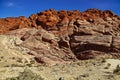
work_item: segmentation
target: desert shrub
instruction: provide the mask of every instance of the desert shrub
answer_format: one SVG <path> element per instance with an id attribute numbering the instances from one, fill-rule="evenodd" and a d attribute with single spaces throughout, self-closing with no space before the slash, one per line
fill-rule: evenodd
<path id="1" fill-rule="evenodd" d="M 74 79 L 76 80 L 85 80 L 80 76 L 79 76 Z"/>
<path id="2" fill-rule="evenodd" d="M 109 62 L 106 67 L 103 69 L 109 69 L 111 65 Z"/>
<path id="3" fill-rule="evenodd" d="M 0 58 L 3 59 L 4 57 L 5 56 L 1 56 Z"/>
<path id="4" fill-rule="evenodd" d="M 27 64 L 26 65 L 26 66 L 31 67 L 33 66 L 31 65 L 33 64 L 29 63 Z"/>
<path id="5" fill-rule="evenodd" d="M 120 66 L 118 64 L 115 69 L 114 68 L 113 73 L 118 74 L 120 74 Z"/>
<path id="6" fill-rule="evenodd" d="M 104 63 L 106 62 L 106 59 L 102 58 L 101 62 Z"/>
<path id="7" fill-rule="evenodd" d="M 28 69 L 26 69 L 22 72 L 21 72 L 19 76 L 14 78 L 8 78 L 5 80 L 44 80 L 44 78 L 43 78 L 39 75 L 37 75 L 30 70 Z"/>
<path id="8" fill-rule="evenodd" d="M 16 64 L 11 64 L 10 67 L 24 67 L 24 65 Z"/>
<path id="9" fill-rule="evenodd" d="M 17 62 L 22 63 L 22 59 L 20 57 L 19 59 L 18 57 Z"/>
<path id="10" fill-rule="evenodd" d="M 15 60 L 15 57 L 12 57 L 13 60 Z"/>

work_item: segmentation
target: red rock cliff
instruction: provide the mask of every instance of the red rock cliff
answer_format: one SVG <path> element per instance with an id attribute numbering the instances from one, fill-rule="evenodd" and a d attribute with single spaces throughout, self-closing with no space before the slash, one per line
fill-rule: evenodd
<path id="1" fill-rule="evenodd" d="M 72 61 L 80 59 L 87 59 L 99 57 L 97 56 L 106 54 L 111 55 L 117 57 L 119 57 L 120 47 L 120 17 L 116 15 L 112 12 L 108 10 L 104 11 L 103 11 L 96 9 L 89 9 L 83 12 L 77 11 L 79 10 L 69 11 L 62 10 L 60 11 L 56 11 L 52 9 L 35 14 L 33 14 L 28 18 L 23 17 L 23 16 L 15 18 L 6 18 L 0 19 L 0 33 L 13 34 L 15 34 L 14 35 L 19 33 L 22 36 L 20 37 L 23 42 L 19 45 L 28 48 L 32 51 L 29 53 L 35 55 L 35 59 L 39 62 L 43 62 L 50 61 L 55 61 L 62 62 L 72 60 Z M 38 53 L 37 55 L 32 53 L 31 52 L 35 52 Z M 31 28 L 35 28 L 37 29 L 27 30 L 27 29 L 31 29 Z M 23 28 L 28 28 L 26 29 L 25 29 Z"/>

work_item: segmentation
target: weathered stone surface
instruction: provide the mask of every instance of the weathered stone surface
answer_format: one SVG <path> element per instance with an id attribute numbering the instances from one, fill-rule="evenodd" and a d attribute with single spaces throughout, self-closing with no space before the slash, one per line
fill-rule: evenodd
<path id="1" fill-rule="evenodd" d="M 112 47 L 119 52 L 120 48 L 120 36 L 116 36 L 118 37 L 113 37 L 113 40 Z"/>
<path id="2" fill-rule="evenodd" d="M 38 31 L 37 29 L 33 28 L 21 28 L 23 29 L 18 29 L 10 31 L 10 32 L 4 34 L 11 35 L 17 36 L 21 38 L 21 37 L 25 39 L 26 38 Z"/>
<path id="3" fill-rule="evenodd" d="M 109 47 L 111 46 L 112 38 L 113 37 L 108 35 L 104 35 L 102 36 L 74 36 L 74 41 L 80 43 L 81 45 L 84 44 L 92 44 L 104 46 Z"/>
<path id="4" fill-rule="evenodd" d="M 22 43 L 22 42 L 19 37 L 18 37 L 11 35 L 0 35 L 0 59 L 1 57 L 0 67 L 11 66 L 9 65 L 13 66 L 11 65 L 25 66 L 26 64 L 30 64 L 31 61 L 36 62 L 34 59 L 34 56 L 27 54 L 27 53 L 31 51 L 27 48 L 25 48 L 21 46 L 18 45 Z"/>
<path id="5" fill-rule="evenodd" d="M 81 53 L 88 50 L 91 50 L 103 52 L 110 52 L 112 41 L 112 36 L 105 35 L 103 36 L 92 36 L 88 35 L 90 36 L 87 35 L 85 36 L 74 36 L 73 40 L 71 42 L 71 47 L 74 53 L 78 55 L 78 53 L 80 53 L 81 51 Z"/>
<path id="6" fill-rule="evenodd" d="M 51 34 L 44 30 L 39 30 L 39 31 L 35 33 L 36 34 L 30 36 L 29 38 L 25 39 L 25 41 L 23 41 L 20 45 L 33 51 L 37 53 L 38 54 L 32 54 L 34 55 L 36 60 L 41 63 L 42 61 L 42 63 L 51 64 L 62 63 L 66 61 L 71 61 L 76 60 L 76 58 L 72 52 L 69 48 L 65 48 L 66 46 L 62 48 L 60 48 L 58 43 L 59 41 L 59 39 L 52 34 Z"/>
<path id="7" fill-rule="evenodd" d="M 91 26 L 85 25 L 83 25 L 78 28 L 78 33 L 82 35 L 91 35 L 95 34 L 95 31 L 93 31 Z"/>
<path id="8" fill-rule="evenodd" d="M 98 59 L 107 57 L 111 57 L 110 53 L 109 55 L 108 53 L 106 57 L 106 53 L 98 51 L 92 50 L 85 50 L 87 51 L 80 52 L 76 54 L 77 58 L 81 60 L 92 59 Z"/>
<path id="9" fill-rule="evenodd" d="M 96 25 L 95 27 L 94 25 L 93 31 L 100 33 L 103 33 L 104 35 L 105 31 L 105 25 Z"/>
<path id="10" fill-rule="evenodd" d="M 33 57 L 34 55 L 34 59 L 40 63 L 53 64 L 59 63 L 63 63 L 67 61 L 73 61 L 79 59 L 83 59 L 96 58 L 96 56 L 99 56 L 105 54 L 113 55 L 117 56 L 118 53 L 119 55 L 120 49 L 120 37 L 119 39 L 120 33 L 120 17 L 116 15 L 112 12 L 108 10 L 104 11 L 103 11 L 96 9 L 89 9 L 83 12 L 77 11 L 79 10 L 69 11 L 62 10 L 60 11 L 56 11 L 52 9 L 35 14 L 33 14 L 28 18 L 22 16 L 14 18 L 4 18 L 0 19 L 0 33 L 3 34 L 11 36 L 16 36 L 22 41 L 18 46 L 26 49 L 26 48 L 30 51 L 26 54 L 32 54 Z"/>

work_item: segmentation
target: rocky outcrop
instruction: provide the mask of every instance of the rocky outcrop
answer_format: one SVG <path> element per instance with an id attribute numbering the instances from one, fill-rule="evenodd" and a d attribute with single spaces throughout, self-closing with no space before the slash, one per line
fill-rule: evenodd
<path id="1" fill-rule="evenodd" d="M 74 36 L 74 41 L 73 42 L 75 43 L 71 43 L 71 49 L 73 46 L 73 50 L 78 51 L 92 50 L 101 51 L 105 51 L 103 52 L 108 51 L 110 51 L 111 46 L 112 42 L 112 36 L 106 35 L 102 35 L 104 36 Z"/>
<path id="2" fill-rule="evenodd" d="M 27 48 L 31 50 L 29 53 L 30 54 L 34 55 L 36 60 L 37 61 L 41 63 L 53 64 L 58 63 L 65 63 L 65 61 L 75 61 L 76 59 L 75 55 L 73 53 L 70 49 L 71 48 L 59 47 L 59 44 L 58 44 L 60 40 L 59 37 L 54 36 L 53 34 L 49 33 L 46 31 L 42 29 L 33 34 L 29 34 L 29 37 L 27 32 L 23 37 L 20 37 L 24 39 L 24 40 L 20 45 L 23 47 Z"/>
<path id="3" fill-rule="evenodd" d="M 30 50 L 27 54 L 29 54 L 33 55 L 35 60 L 41 63 L 54 64 L 59 63 L 63 63 L 67 61 L 74 61 L 80 59 L 89 59 L 98 57 L 102 55 L 107 55 L 119 57 L 120 47 L 120 17 L 116 15 L 112 12 L 108 10 L 104 11 L 103 11 L 96 9 L 89 9 L 83 12 L 77 11 L 79 10 L 69 11 L 62 10 L 60 11 L 56 11 L 52 9 L 35 14 L 33 14 L 28 18 L 23 17 L 23 16 L 15 18 L 6 18 L 0 19 L 0 32 L 1 34 L 12 35 L 19 37 L 19 39 L 23 42 L 18 45 L 22 47 L 26 48 Z"/>
<path id="4" fill-rule="evenodd" d="M 32 62 L 37 62 L 34 60 L 34 56 L 27 54 L 27 53 L 31 51 L 27 48 L 20 46 L 18 45 L 22 43 L 22 39 L 21 41 L 20 38 L 15 36 L 9 35 L 0 35 L 0 67 L 5 67 L 14 65 L 12 66 L 23 66 L 27 64 L 30 64 Z"/>

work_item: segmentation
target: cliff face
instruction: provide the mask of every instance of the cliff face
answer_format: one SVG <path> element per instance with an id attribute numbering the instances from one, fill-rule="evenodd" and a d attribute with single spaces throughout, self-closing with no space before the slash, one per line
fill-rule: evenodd
<path id="1" fill-rule="evenodd" d="M 52 9 L 35 14 L 33 14 L 28 18 L 26 18 L 22 16 L 17 18 L 6 18 L 0 19 L 0 33 L 2 34 L 18 36 L 21 40 L 22 42 L 17 46 L 22 47 L 29 49 L 29 52 L 26 52 L 26 54 L 31 54 L 36 61 L 42 63 L 46 63 L 51 64 L 64 62 L 69 61 L 73 61 L 81 59 L 87 59 L 103 57 L 114 57 L 118 57 L 120 56 L 119 51 L 120 53 L 120 17 L 116 15 L 112 12 L 108 10 L 104 11 L 103 11 L 96 9 L 89 9 L 83 12 L 80 12 L 76 10 L 74 11 L 63 11 L 65 10 L 60 11 L 56 11 Z"/>

